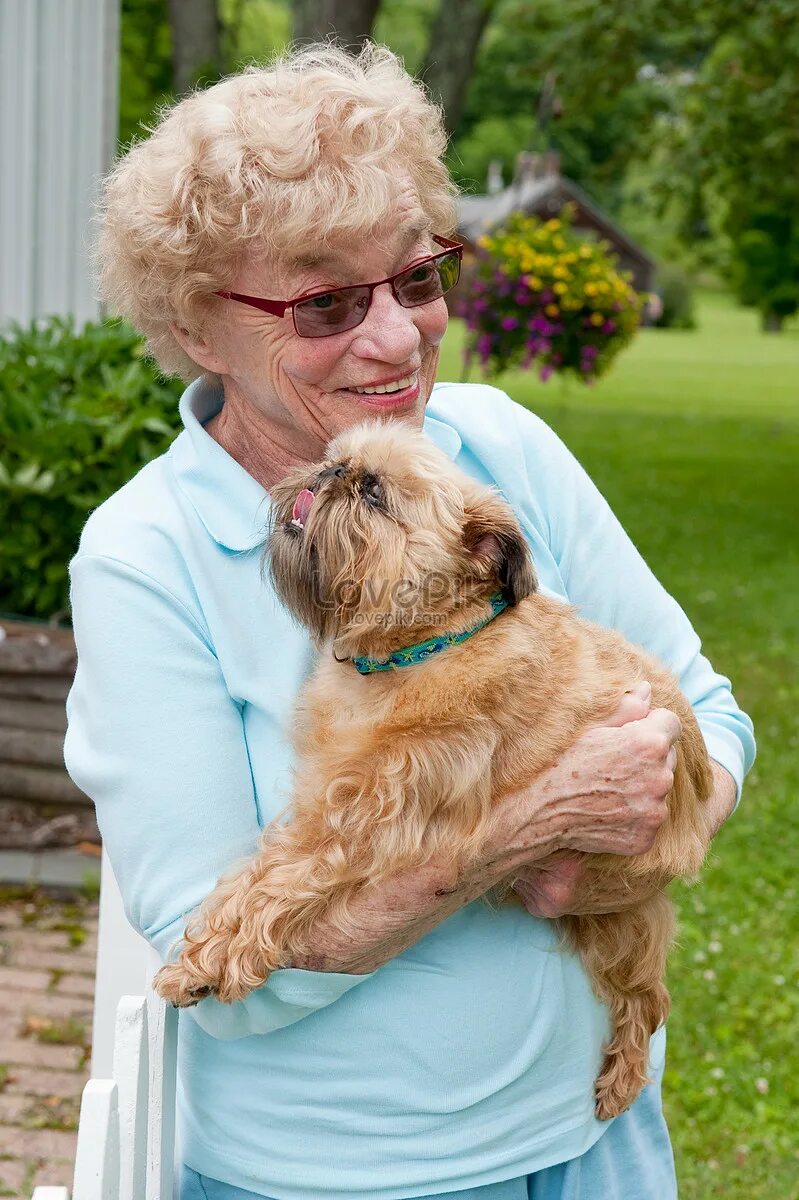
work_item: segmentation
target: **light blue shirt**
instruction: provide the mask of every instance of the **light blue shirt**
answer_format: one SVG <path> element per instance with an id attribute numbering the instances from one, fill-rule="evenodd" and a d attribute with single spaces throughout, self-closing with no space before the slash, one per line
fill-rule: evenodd
<path id="1" fill-rule="evenodd" d="M 388 1200 L 473 1187 L 528 1173 L 584 1153 L 606 1129 L 593 1116 L 593 1086 L 607 1029 L 606 1009 L 594 998 L 579 959 L 559 949 L 554 925 L 517 909 L 475 901 L 369 976 L 281 969 L 244 1001 L 227 1007 L 210 998 L 180 1015 L 180 1106 L 186 1163 L 202 1174 L 284 1200 Z M 79 662 L 69 700 L 65 759 L 72 778 L 96 802 L 98 821 L 132 923 L 166 956 L 193 910 L 233 861 L 254 851 L 260 831 L 290 798 L 292 761 L 285 735 L 297 694 L 315 659 L 312 641 L 281 606 L 258 569 L 269 494 L 202 429 L 222 403 L 221 391 L 202 379 L 187 388 L 179 406 L 185 428 L 165 454 L 150 463 L 91 515 L 71 567 L 73 615 Z M 547 426 L 500 391 L 484 385 L 438 384 L 428 405 L 424 432 L 471 477 L 498 486 L 515 510 L 531 546 L 541 587 L 646 648 L 675 670 L 697 716 L 711 755 L 740 783 L 755 754 L 751 723 L 732 698 L 729 681 L 712 670 L 684 613 L 657 582 L 579 464 Z M 664 1030 L 650 1043 L 653 1066 L 664 1057 Z"/>

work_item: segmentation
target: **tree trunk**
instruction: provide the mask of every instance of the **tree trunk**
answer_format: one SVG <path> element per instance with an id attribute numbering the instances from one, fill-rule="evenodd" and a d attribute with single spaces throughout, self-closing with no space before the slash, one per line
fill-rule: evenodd
<path id="1" fill-rule="evenodd" d="M 333 35 L 339 44 L 357 50 L 361 48 L 365 40 L 370 37 L 381 0 L 294 0 L 293 8 L 294 24 L 294 39 L 300 41 L 322 41 Z"/>
<path id="2" fill-rule="evenodd" d="M 172 43 L 172 56 L 174 87 L 177 94 L 182 94 L 189 90 L 203 71 L 215 76 L 220 72 L 220 24 L 217 9 L 217 0 L 169 0 L 168 9 Z"/>
<path id="3" fill-rule="evenodd" d="M 436 101 L 443 106 L 447 133 L 451 136 L 458 126 L 481 39 L 498 0 L 442 0 L 431 33 L 425 61 L 420 76 Z"/>

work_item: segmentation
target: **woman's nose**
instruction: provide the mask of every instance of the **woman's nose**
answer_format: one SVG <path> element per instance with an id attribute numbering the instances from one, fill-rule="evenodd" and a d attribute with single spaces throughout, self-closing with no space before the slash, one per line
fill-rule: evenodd
<path id="1" fill-rule="evenodd" d="M 407 360 L 420 343 L 420 334 L 414 315 L 417 310 L 404 308 L 395 297 L 389 283 L 379 285 L 374 290 L 370 307 L 365 319 L 357 329 L 359 339 L 366 339 L 369 344 L 368 349 L 356 345 L 362 354 L 400 363 Z"/>

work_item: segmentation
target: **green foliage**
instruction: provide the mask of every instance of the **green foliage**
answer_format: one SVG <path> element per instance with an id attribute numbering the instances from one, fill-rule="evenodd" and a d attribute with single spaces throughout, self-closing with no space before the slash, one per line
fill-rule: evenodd
<path id="1" fill-rule="evenodd" d="M 692 329 L 696 327 L 693 286 L 690 276 L 681 267 L 674 265 L 665 265 L 658 270 L 656 288 L 662 304 L 662 311 L 654 323 L 657 327 L 666 328 Z"/>
<path id="2" fill-rule="evenodd" d="M 792 214 L 766 212 L 752 214 L 749 226 L 741 231 L 736 240 L 735 278 L 742 302 L 757 305 L 767 324 L 778 325 L 786 318 L 799 311 L 799 220 Z"/>
<path id="3" fill-rule="evenodd" d="M 167 0 L 123 0 L 121 18 L 119 123 L 119 142 L 126 146 L 134 136 L 140 137 L 146 135 L 146 126 L 151 125 L 161 104 L 170 99 L 172 90 L 171 36 L 167 14 Z"/>
<path id="4" fill-rule="evenodd" d="M 617 354 L 632 338 L 639 323 L 641 299 L 629 284 L 629 273 L 619 274 L 606 242 L 587 241 L 571 228 L 571 216 L 567 207 L 559 217 L 544 221 L 517 213 L 510 217 L 504 227 L 479 238 L 476 265 L 462 309 L 469 331 L 467 354 L 477 353 L 484 370 L 491 376 L 516 365 L 526 369 L 537 363 L 542 380 L 554 373 L 571 374 L 587 382 L 604 374 Z"/>
<path id="5" fill-rule="evenodd" d="M 177 402 L 183 387 L 178 381 L 163 381 L 154 365 L 145 359 L 140 338 L 120 322 L 89 324 L 76 331 L 72 322 L 56 318 L 24 328 L 15 325 L 0 342 L 0 555 L 3 563 L 0 610 L 43 619 L 68 612 L 68 563 L 77 548 L 81 530 L 89 513 L 135 474 L 142 465 L 165 450 L 180 426 Z"/>

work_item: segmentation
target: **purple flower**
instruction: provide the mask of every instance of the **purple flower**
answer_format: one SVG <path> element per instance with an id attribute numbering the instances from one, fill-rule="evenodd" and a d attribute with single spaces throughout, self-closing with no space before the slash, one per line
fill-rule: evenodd
<path id="1" fill-rule="evenodd" d="M 502 329 L 509 332 L 515 330 L 519 324 L 516 318 L 510 316 L 502 318 L 501 322 L 500 322 Z"/>
<path id="2" fill-rule="evenodd" d="M 612 310 L 619 313 L 622 309 L 622 305 L 619 301 L 615 301 L 612 305 Z"/>
<path id="3" fill-rule="evenodd" d="M 489 309 L 489 304 L 485 299 L 479 298 L 474 301 L 473 306 L 474 311 L 480 313 L 484 312 Z"/>
<path id="4" fill-rule="evenodd" d="M 563 360 L 563 355 L 560 353 L 556 353 L 551 356 L 551 361 L 553 365 L 558 365 L 562 364 Z"/>
<path id="5" fill-rule="evenodd" d="M 593 363 L 589 361 L 581 361 L 580 367 L 583 372 L 591 372 L 593 369 Z"/>
<path id="6" fill-rule="evenodd" d="M 545 364 L 540 368 L 539 375 L 539 379 L 543 382 L 547 382 L 553 373 L 553 368 L 549 364 Z"/>
<path id="7" fill-rule="evenodd" d="M 470 332 L 475 332 L 478 327 L 478 323 L 475 317 L 470 316 L 467 320 L 466 324 L 467 328 Z"/>
<path id="8" fill-rule="evenodd" d="M 482 334 L 477 341 L 477 350 L 480 355 L 487 355 L 490 353 L 492 346 L 492 340 L 491 336 L 487 334 Z"/>
<path id="9" fill-rule="evenodd" d="M 530 303 L 531 295 L 526 289 L 519 289 L 515 294 L 514 299 L 516 303 L 521 306 Z"/>
<path id="10" fill-rule="evenodd" d="M 594 346 L 590 345 L 584 345 L 579 353 L 587 359 L 592 359 L 596 357 L 598 353 L 598 349 Z"/>
<path id="11" fill-rule="evenodd" d="M 551 328 L 551 333 L 556 335 L 561 334 L 565 332 L 565 325 L 560 322 L 555 324 Z"/>
<path id="12" fill-rule="evenodd" d="M 602 327 L 602 333 L 606 335 L 610 335 L 617 329 L 616 322 L 609 318 Z"/>

